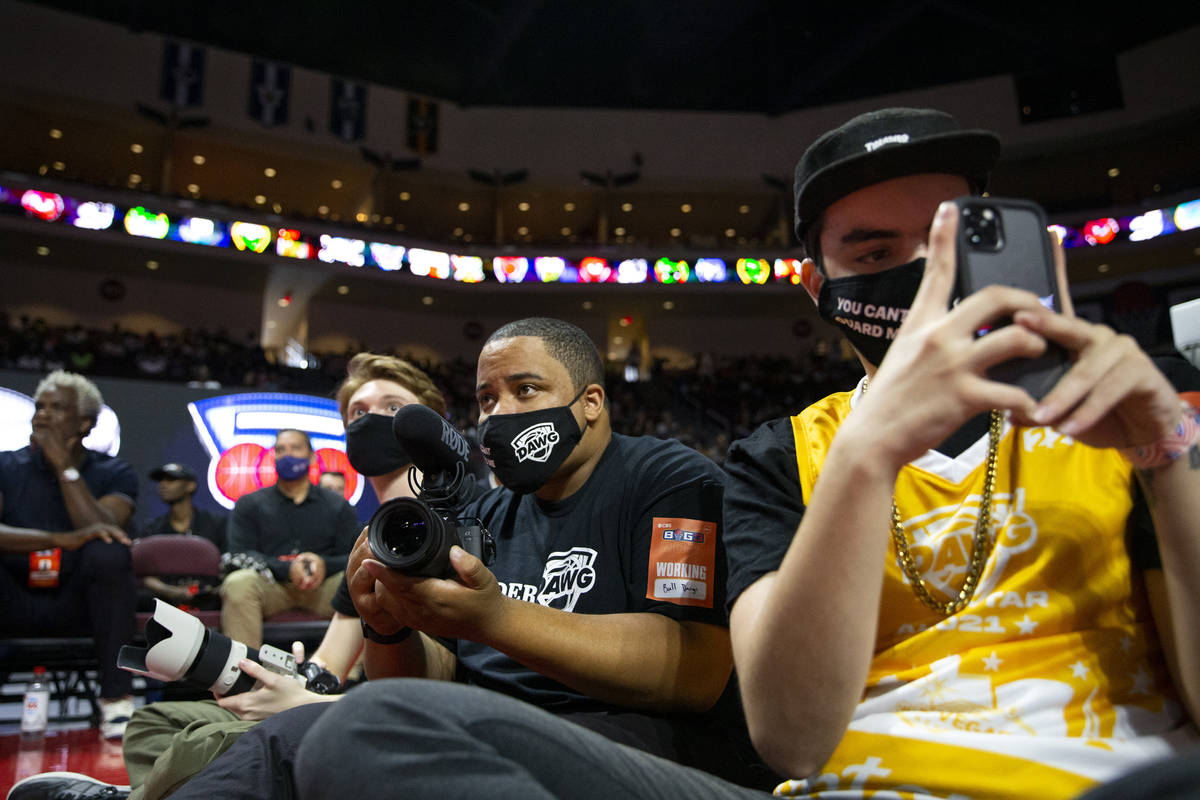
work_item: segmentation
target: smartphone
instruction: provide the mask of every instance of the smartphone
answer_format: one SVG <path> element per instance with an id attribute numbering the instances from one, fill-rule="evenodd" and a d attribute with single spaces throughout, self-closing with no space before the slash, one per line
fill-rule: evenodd
<path id="1" fill-rule="evenodd" d="M 1060 313 L 1062 308 L 1054 265 L 1052 244 L 1044 211 L 1035 203 L 1021 199 L 969 196 L 954 200 L 960 215 L 956 244 L 958 297 L 965 297 L 988 285 L 997 284 L 1025 289 L 1036 294 L 1046 307 Z M 1043 355 L 1033 359 L 1020 358 L 1000 363 L 988 370 L 989 378 L 1023 387 L 1037 401 L 1049 392 L 1061 377 L 1069 364 L 1069 356 L 1063 347 L 1051 342 Z M 983 335 L 1012 321 L 999 320 L 993 327 L 980 330 L 977 335 Z"/>

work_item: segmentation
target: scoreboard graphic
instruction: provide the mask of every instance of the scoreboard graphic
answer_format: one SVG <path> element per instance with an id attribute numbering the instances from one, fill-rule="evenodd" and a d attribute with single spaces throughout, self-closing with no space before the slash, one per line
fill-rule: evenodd
<path id="1" fill-rule="evenodd" d="M 276 483 L 273 446 L 277 431 L 287 428 L 301 430 L 310 436 L 317 457 L 310 469 L 309 478 L 314 484 L 323 471 L 341 471 L 346 477 L 345 499 L 354 505 L 363 494 L 364 480 L 351 466 L 345 452 L 345 435 L 343 423 L 334 400 L 288 393 L 255 392 L 218 396 L 192 402 L 187 405 L 198 436 L 210 458 L 207 476 L 210 493 L 222 506 L 232 509 L 238 497 Z"/>

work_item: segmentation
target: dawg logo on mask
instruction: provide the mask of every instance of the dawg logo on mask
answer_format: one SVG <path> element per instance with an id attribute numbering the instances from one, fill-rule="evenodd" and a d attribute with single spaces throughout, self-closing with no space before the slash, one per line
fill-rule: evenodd
<path id="1" fill-rule="evenodd" d="M 510 443 L 518 462 L 524 462 L 528 460 L 540 462 L 546 462 L 555 446 L 559 441 L 560 437 L 553 423 L 537 423 L 527 428 L 517 435 Z"/>

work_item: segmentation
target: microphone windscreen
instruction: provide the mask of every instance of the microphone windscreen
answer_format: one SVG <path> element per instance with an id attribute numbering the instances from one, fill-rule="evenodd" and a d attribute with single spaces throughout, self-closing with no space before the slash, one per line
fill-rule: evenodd
<path id="1" fill-rule="evenodd" d="M 457 430 L 432 409 L 420 404 L 408 404 L 399 409 L 393 418 L 393 432 L 397 441 L 410 456 L 414 465 L 424 474 L 455 471 L 459 463 L 467 465 L 469 457 L 469 443 Z"/>

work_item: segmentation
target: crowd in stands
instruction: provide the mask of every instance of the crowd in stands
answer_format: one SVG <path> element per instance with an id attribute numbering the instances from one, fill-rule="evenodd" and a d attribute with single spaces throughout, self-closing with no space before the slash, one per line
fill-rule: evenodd
<path id="1" fill-rule="evenodd" d="M 699 355 L 693 369 L 669 369 L 661 360 L 654 363 L 646 379 L 627 382 L 620 367 L 611 368 L 607 379 L 614 430 L 625 434 L 677 439 L 721 462 L 729 442 L 749 434 L 763 421 L 786 414 L 834 391 L 850 387 L 863 374 L 857 361 L 820 342 L 793 358 L 768 355 L 728 356 Z M 21 316 L 12 320 L 0 317 L 0 368 L 46 373 L 59 369 L 95 376 L 169 381 L 204 388 L 243 388 L 331 396 L 354 353 L 371 349 L 365 345 L 342 352 L 314 354 L 307 369 L 271 363 L 253 331 L 240 338 L 226 330 L 186 329 L 177 334 L 141 333 L 115 325 L 107 329 L 48 324 L 44 319 Z M 474 400 L 475 363 L 459 358 L 435 364 L 401 353 L 394 353 L 422 368 L 445 393 L 449 417 L 458 427 L 473 434 L 477 412 Z"/>

